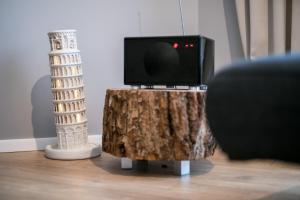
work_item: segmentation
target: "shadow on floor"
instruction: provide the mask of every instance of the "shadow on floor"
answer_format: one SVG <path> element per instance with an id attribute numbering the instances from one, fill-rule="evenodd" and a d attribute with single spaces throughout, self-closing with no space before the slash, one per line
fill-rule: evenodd
<path id="1" fill-rule="evenodd" d="M 134 176 L 157 177 L 164 177 L 174 176 L 174 168 L 173 161 L 148 161 L 148 166 L 141 164 L 136 161 L 133 162 L 133 169 L 121 169 L 121 159 L 102 152 L 101 157 L 95 158 L 91 160 L 95 165 L 112 174 L 116 174 L 126 176 Z M 203 160 L 191 161 L 191 170 L 190 176 L 196 176 L 205 174 L 211 171 L 214 166 L 209 160 Z"/>
<path id="2" fill-rule="evenodd" d="M 267 196 L 257 199 L 258 200 L 299 200 L 300 198 L 300 185 L 296 185 L 298 186 L 291 187 L 285 190 L 277 192 Z"/>

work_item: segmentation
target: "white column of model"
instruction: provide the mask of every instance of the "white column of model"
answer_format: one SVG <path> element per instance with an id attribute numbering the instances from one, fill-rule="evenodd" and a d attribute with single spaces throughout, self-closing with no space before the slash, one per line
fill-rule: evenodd
<path id="1" fill-rule="evenodd" d="M 46 148 L 46 156 L 53 159 L 62 159 L 66 160 L 92 158 L 101 154 L 100 149 L 98 145 L 88 143 L 87 120 L 86 114 L 85 99 L 83 88 L 84 87 L 82 75 L 82 64 L 80 54 L 80 52 L 77 47 L 76 34 L 76 30 L 61 30 L 48 33 L 51 49 L 49 55 L 51 71 L 51 76 L 53 99 L 55 120 L 58 144 L 54 145 L 48 145 Z"/>

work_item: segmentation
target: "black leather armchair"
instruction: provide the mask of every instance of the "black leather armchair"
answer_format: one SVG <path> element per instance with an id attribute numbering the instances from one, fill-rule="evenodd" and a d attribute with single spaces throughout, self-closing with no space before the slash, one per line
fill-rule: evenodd
<path id="1" fill-rule="evenodd" d="M 300 55 L 286 55 L 269 57 L 253 61 L 245 61 L 234 64 L 225 70 L 217 74 L 214 78 L 208 85 L 206 109 L 209 124 L 214 135 L 221 148 L 226 152 L 231 159 L 248 159 L 261 158 L 276 159 L 300 163 Z"/>

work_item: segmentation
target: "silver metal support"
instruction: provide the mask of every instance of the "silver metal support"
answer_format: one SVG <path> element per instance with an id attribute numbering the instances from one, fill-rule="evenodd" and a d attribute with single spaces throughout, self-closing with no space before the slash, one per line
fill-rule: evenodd
<path id="1" fill-rule="evenodd" d="M 145 86 L 145 89 L 153 89 L 154 88 L 153 85 L 149 85 Z"/>
<path id="2" fill-rule="evenodd" d="M 207 85 L 201 85 L 199 86 L 189 86 L 189 90 L 198 91 L 206 91 L 207 89 Z"/>
<path id="3" fill-rule="evenodd" d="M 169 85 L 165 87 L 168 89 L 176 89 L 176 86 L 171 86 Z"/>
<path id="4" fill-rule="evenodd" d="M 175 89 L 182 90 L 189 90 L 191 88 L 188 86 L 175 86 Z"/>
<path id="5" fill-rule="evenodd" d="M 200 87 L 198 86 L 189 86 L 189 90 L 196 91 L 200 91 Z"/>
<path id="6" fill-rule="evenodd" d="M 164 85 L 155 85 L 154 84 L 153 89 L 166 89 L 166 86 Z"/>
<path id="7" fill-rule="evenodd" d="M 206 91 L 208 87 L 206 87 L 208 86 L 203 84 L 201 85 L 200 86 L 200 90 L 205 91 Z"/>
<path id="8" fill-rule="evenodd" d="M 141 89 L 141 86 L 139 85 L 131 85 L 131 89 Z"/>
<path id="9" fill-rule="evenodd" d="M 122 157 L 121 160 L 121 168 L 124 169 L 132 169 L 132 163 L 133 163 L 131 159 L 124 157 Z"/>
<path id="10" fill-rule="evenodd" d="M 177 175 L 181 176 L 185 175 L 189 175 L 190 173 L 190 161 L 188 160 L 183 160 L 179 161 L 174 161 L 174 174 Z"/>
<path id="11" fill-rule="evenodd" d="M 183 16 L 182 9 L 182 0 L 179 0 L 180 15 L 181 19 L 182 33 L 184 35 L 185 35 L 184 24 Z"/>

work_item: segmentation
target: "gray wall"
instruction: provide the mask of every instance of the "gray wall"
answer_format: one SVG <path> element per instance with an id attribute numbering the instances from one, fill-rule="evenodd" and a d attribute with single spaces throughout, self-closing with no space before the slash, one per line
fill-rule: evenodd
<path id="1" fill-rule="evenodd" d="M 43 1 L 37 0 L 0 0 L 0 139 L 7 139 L 52 137 L 56 135 L 53 120 L 50 87 L 48 56 L 49 46 L 47 32 L 58 29 L 77 29 L 79 48 L 82 54 L 85 88 L 89 126 L 90 134 L 98 134 L 102 128 L 102 108 L 106 88 L 123 86 L 123 36 L 154 35 L 180 35 L 180 18 L 178 10 L 178 2 L 174 0 L 50 0 Z M 186 24 L 186 30 L 188 34 L 198 34 L 198 0 L 192 0 L 184 1 L 183 8 Z"/>
<path id="2" fill-rule="evenodd" d="M 49 47 L 47 32 L 58 29 L 77 29 L 78 42 L 82 55 L 88 117 L 90 134 L 100 134 L 102 127 L 102 109 L 106 88 L 123 87 L 123 36 L 156 35 L 181 35 L 180 19 L 177 0 L 66 0 L 29 0 L 25 1 L 17 0 L 0 0 L 0 140 L 8 139 L 53 137 L 56 135 L 53 119 L 51 99 L 48 57 Z M 234 18 L 234 8 L 233 1 L 207 0 L 183 0 L 183 9 L 185 24 L 187 34 L 201 34 L 216 39 L 216 71 L 220 70 L 225 65 L 241 56 L 240 40 Z"/>
<path id="3" fill-rule="evenodd" d="M 236 16 L 235 7 L 235 1 L 229 0 L 200 0 L 199 3 L 199 33 L 212 38 L 215 40 L 215 71 L 217 72 L 223 69 L 232 62 L 243 58 L 243 54 L 240 35 L 239 36 L 238 24 Z"/>

